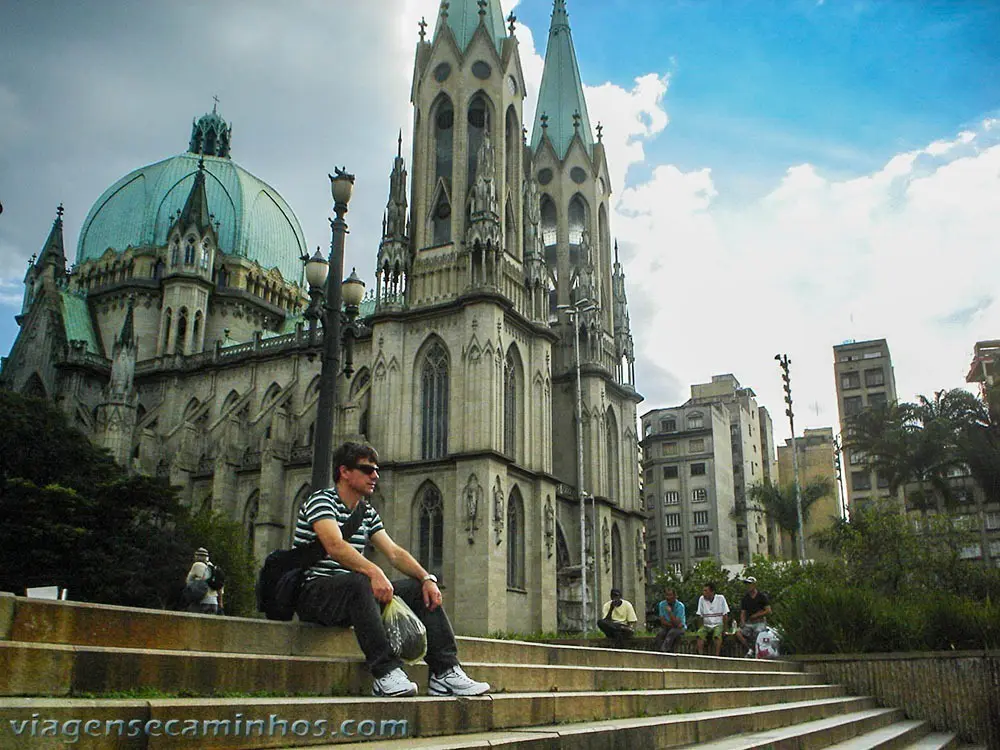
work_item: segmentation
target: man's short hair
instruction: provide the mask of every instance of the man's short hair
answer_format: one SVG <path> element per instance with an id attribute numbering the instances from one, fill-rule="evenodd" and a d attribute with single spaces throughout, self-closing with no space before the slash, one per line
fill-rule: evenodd
<path id="1" fill-rule="evenodd" d="M 616 594 L 620 597 L 622 594 L 621 590 L 617 588 L 612 588 L 610 592 L 610 593 L 613 598 Z"/>
<path id="2" fill-rule="evenodd" d="M 703 586 L 703 587 L 710 588 L 713 593 L 717 590 L 716 589 L 714 582 L 705 582 Z"/>
<path id="3" fill-rule="evenodd" d="M 369 444 L 349 441 L 342 444 L 334 453 L 332 462 L 334 468 L 333 479 L 336 483 L 340 478 L 340 469 L 343 465 L 348 468 L 356 468 L 360 459 L 367 459 L 373 462 L 378 463 L 378 455 L 376 449 Z"/>
<path id="4" fill-rule="evenodd" d="M 669 586 L 664 589 L 664 595 L 672 593 L 676 595 L 676 591 L 674 587 Z"/>

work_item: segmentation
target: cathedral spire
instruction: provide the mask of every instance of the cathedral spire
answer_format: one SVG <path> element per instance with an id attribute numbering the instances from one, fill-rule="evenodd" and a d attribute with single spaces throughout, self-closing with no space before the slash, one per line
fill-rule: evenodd
<path id="1" fill-rule="evenodd" d="M 179 217 L 179 225 L 183 230 L 194 224 L 203 235 L 212 226 L 212 218 L 209 212 L 205 180 L 205 169 L 204 158 L 200 159 L 194 183 Z"/>
<path id="2" fill-rule="evenodd" d="M 57 209 L 57 215 L 41 253 L 34 267 L 40 270 L 50 264 L 54 266 L 56 276 L 64 276 L 66 269 L 66 260 L 63 237 L 63 218 L 64 209 L 61 202 Z"/>
<path id="3" fill-rule="evenodd" d="M 435 39 L 445 24 L 451 29 L 460 50 L 464 53 L 477 29 L 482 25 L 499 53 L 506 34 L 506 28 L 499 0 L 442 0 L 439 12 L 438 22 L 435 32 Z"/>
<path id="4" fill-rule="evenodd" d="M 554 0 L 544 65 L 531 143 L 532 150 L 536 151 L 542 139 L 543 134 L 547 136 L 560 159 L 564 158 L 574 137 L 578 135 L 588 150 L 592 150 L 594 142 L 575 50 L 572 39 L 565 0 Z M 547 115 L 547 122 L 542 122 L 542 115 Z"/>
<path id="5" fill-rule="evenodd" d="M 134 316 L 134 294 L 129 294 L 124 322 L 120 333 L 116 341 L 116 347 L 127 348 L 134 347 L 135 343 Z"/>

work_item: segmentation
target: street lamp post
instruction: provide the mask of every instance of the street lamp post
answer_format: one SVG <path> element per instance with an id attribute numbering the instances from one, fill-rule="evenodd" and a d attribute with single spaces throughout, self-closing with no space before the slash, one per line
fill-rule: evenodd
<path id="1" fill-rule="evenodd" d="M 579 315 L 593 310 L 597 307 L 589 299 L 582 299 L 571 305 L 558 305 L 557 309 L 566 313 L 572 321 L 574 329 L 574 344 L 576 391 L 575 408 L 576 420 L 577 474 L 577 493 L 580 505 L 579 510 L 581 565 L 581 613 L 584 635 L 590 631 L 587 610 L 586 537 L 586 494 L 584 490 L 582 416 L 582 392 L 579 335 Z M 595 556 L 597 543 L 595 522 L 594 538 Z"/>
<path id="2" fill-rule="evenodd" d="M 782 370 L 783 387 L 785 392 L 786 411 L 789 421 L 791 432 L 791 446 L 793 462 L 794 487 L 798 529 L 798 552 L 800 561 L 805 561 L 804 533 L 800 483 L 795 433 L 790 380 L 790 358 L 786 355 L 778 354 L 774 356 Z"/>
<path id="3" fill-rule="evenodd" d="M 347 224 L 344 218 L 351 198 L 355 177 L 339 167 L 330 177 L 335 216 L 330 222 L 332 235 L 329 263 L 318 252 L 306 262 L 306 273 L 312 299 L 310 307 L 310 329 L 314 331 L 317 319 L 322 320 L 324 329 L 319 392 L 315 427 L 312 484 L 314 490 L 327 487 L 330 481 L 334 420 L 340 372 L 341 339 L 344 326 L 342 307 L 346 303 L 349 312 L 356 314 L 364 288 L 363 282 L 352 273 L 352 278 L 342 283 Z M 322 308 L 318 310 L 320 297 L 324 298 Z M 325 293 L 319 291 L 325 283 Z"/>

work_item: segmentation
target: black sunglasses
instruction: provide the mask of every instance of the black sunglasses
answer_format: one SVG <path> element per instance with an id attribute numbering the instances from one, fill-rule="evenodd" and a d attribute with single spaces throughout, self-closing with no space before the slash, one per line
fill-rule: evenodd
<path id="1" fill-rule="evenodd" d="M 379 471 L 379 467 L 377 465 L 369 464 L 360 464 L 353 467 L 358 470 L 367 475 L 371 475 L 376 473 Z"/>

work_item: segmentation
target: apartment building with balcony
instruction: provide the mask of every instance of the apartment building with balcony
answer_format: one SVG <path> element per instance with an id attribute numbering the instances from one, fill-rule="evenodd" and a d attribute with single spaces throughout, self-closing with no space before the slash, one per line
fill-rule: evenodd
<path id="1" fill-rule="evenodd" d="M 804 523 L 805 554 L 807 559 L 827 559 L 830 555 L 819 546 L 814 538 L 817 533 L 829 528 L 841 518 L 841 495 L 836 473 L 836 448 L 832 427 L 811 429 L 805 429 L 803 435 L 796 438 L 800 485 L 805 486 L 816 480 L 826 480 L 830 487 L 830 493 L 816 501 L 810 508 Z M 785 445 L 777 447 L 778 471 L 784 485 L 792 485 L 794 475 L 791 439 L 785 439 Z M 778 555 L 787 559 L 796 557 L 789 534 L 782 534 Z"/>

